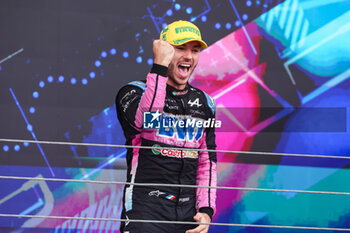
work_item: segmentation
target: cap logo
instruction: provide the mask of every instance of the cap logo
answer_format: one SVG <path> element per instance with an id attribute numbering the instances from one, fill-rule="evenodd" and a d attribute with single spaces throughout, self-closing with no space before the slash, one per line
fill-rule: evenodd
<path id="1" fill-rule="evenodd" d="M 174 40 L 173 43 L 176 44 L 181 44 L 185 43 L 185 42 L 196 38 L 183 38 L 185 39 Z"/>
<path id="2" fill-rule="evenodd" d="M 166 34 L 167 36 L 166 32 L 170 29 L 167 27 L 163 29 L 161 34 L 161 38 L 162 40 L 166 40 Z"/>
<path id="3" fill-rule="evenodd" d="M 207 44 L 203 41 L 201 37 L 201 33 L 197 26 L 192 23 L 187 21 L 180 20 L 172 23 L 166 26 L 165 27 L 162 31 L 159 38 L 160 40 L 167 41 L 171 44 L 176 46 L 181 45 L 187 43 L 191 41 L 195 41 L 199 42 L 201 48 L 208 48 Z"/>
<path id="4" fill-rule="evenodd" d="M 199 36 L 200 36 L 200 32 L 196 29 L 193 27 L 187 26 L 183 26 L 185 27 L 181 27 L 175 28 L 175 32 L 177 33 L 188 32 L 192 32 L 198 35 Z"/>

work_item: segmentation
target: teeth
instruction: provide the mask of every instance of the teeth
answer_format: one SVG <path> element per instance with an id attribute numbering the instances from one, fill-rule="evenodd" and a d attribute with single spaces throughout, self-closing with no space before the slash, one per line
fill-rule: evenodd
<path id="1" fill-rule="evenodd" d="M 188 64 L 180 64 L 180 66 L 186 67 L 190 67 L 190 65 Z"/>

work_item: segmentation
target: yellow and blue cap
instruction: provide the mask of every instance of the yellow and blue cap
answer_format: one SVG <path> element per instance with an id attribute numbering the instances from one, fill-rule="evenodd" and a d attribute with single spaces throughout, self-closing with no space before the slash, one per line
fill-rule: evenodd
<path id="1" fill-rule="evenodd" d="M 162 31 L 160 35 L 160 39 L 168 42 L 173 45 L 180 45 L 193 41 L 197 41 L 201 44 L 201 48 L 206 48 L 208 47 L 206 43 L 202 40 L 200 31 L 197 26 L 190 22 L 186 21 L 179 20 L 172 23 L 166 26 Z"/>

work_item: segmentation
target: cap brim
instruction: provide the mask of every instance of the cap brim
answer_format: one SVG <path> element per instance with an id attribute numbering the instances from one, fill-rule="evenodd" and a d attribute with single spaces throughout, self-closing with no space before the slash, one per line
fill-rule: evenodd
<path id="1" fill-rule="evenodd" d="M 196 39 L 190 39 L 192 40 L 188 40 L 183 43 L 175 44 L 171 42 L 168 42 L 171 44 L 176 46 L 177 45 L 182 45 L 186 43 L 194 41 L 198 41 L 200 44 L 201 48 L 205 49 L 206 48 L 208 47 L 206 43 L 204 41 Z"/>
<path id="2" fill-rule="evenodd" d="M 208 47 L 206 43 L 203 41 L 199 41 L 201 45 L 202 48 L 204 49 Z"/>

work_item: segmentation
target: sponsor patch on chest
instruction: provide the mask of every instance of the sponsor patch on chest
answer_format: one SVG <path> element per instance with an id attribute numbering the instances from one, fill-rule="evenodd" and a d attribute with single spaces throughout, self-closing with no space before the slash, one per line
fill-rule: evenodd
<path id="1" fill-rule="evenodd" d="M 173 149 L 161 148 L 161 146 L 157 144 L 155 144 L 152 149 L 152 152 L 157 155 L 161 155 L 169 157 L 178 158 L 190 158 L 194 159 L 198 158 L 198 152 L 196 151 L 189 151 L 179 150 Z"/>

